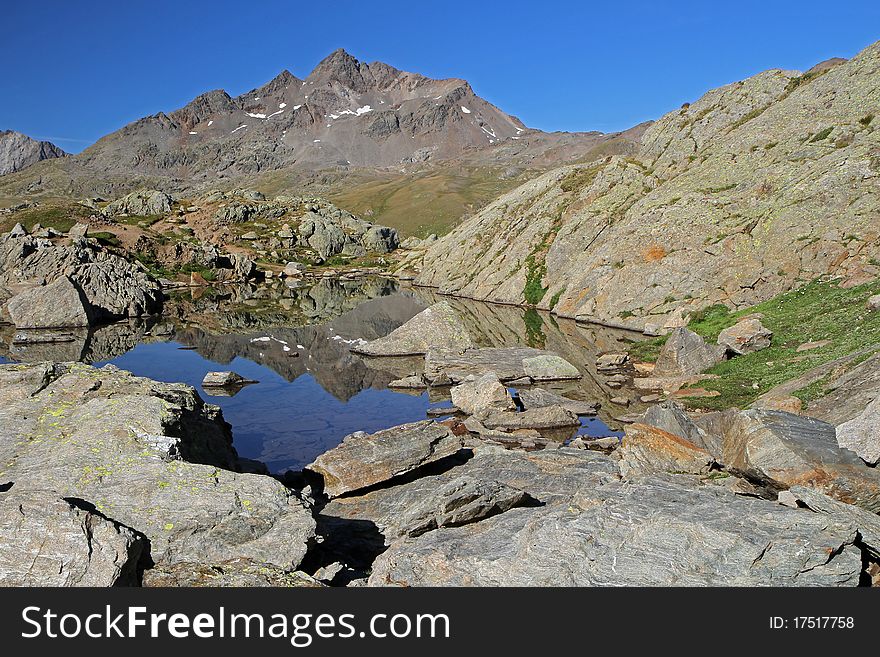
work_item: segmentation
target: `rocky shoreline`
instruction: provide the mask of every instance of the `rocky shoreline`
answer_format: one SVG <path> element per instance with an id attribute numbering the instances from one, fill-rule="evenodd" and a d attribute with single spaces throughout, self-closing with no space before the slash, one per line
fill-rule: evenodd
<path id="1" fill-rule="evenodd" d="M 629 419 L 623 438 L 592 440 L 569 432 L 580 416 L 596 414 L 596 404 L 570 399 L 541 387 L 546 382 L 582 374 L 557 354 L 519 347 L 479 348 L 442 301 L 384 337 L 352 348 L 358 351 L 422 355 L 424 371 L 410 374 L 415 386 L 444 391 L 453 399 L 444 420 L 425 419 L 372 433 L 354 432 L 300 471 L 270 477 L 262 464 L 239 458 L 219 408 L 204 403 L 192 387 L 136 377 L 115 367 L 51 362 L 0 365 L 0 585 L 289 586 L 565 586 L 640 585 L 665 586 L 880 586 L 880 474 L 870 461 L 878 438 L 851 419 L 833 424 L 780 410 L 758 409 L 691 414 L 671 400 Z M 654 367 L 663 372 L 669 358 L 686 370 L 697 344 L 683 333 Z M 614 372 L 626 359 L 608 353 L 598 366 Z M 871 401 L 859 417 L 874 417 Z"/>

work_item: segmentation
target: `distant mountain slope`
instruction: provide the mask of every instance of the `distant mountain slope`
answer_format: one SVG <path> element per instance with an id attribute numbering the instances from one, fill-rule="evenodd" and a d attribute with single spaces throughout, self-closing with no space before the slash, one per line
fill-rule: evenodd
<path id="1" fill-rule="evenodd" d="M 0 176 L 22 170 L 42 160 L 63 157 L 67 155 L 62 149 L 47 141 L 39 141 L 18 132 L 9 130 L 0 132 Z"/>
<path id="2" fill-rule="evenodd" d="M 105 137 L 86 150 L 64 162 L 3 183 L 0 190 L 3 196 L 101 193 L 113 196 L 144 183 L 171 191 L 214 186 L 283 169 L 297 172 L 330 169 L 354 169 L 415 168 L 514 145 L 513 160 L 526 162 L 550 159 L 557 165 L 567 160 L 563 157 L 609 138 L 599 133 L 552 135 L 529 129 L 521 122 L 476 95 L 467 82 L 460 79 L 434 80 L 418 74 L 401 71 L 384 63 L 363 63 L 339 49 L 320 62 L 304 81 L 285 71 L 265 85 L 234 98 L 220 89 L 201 95 L 181 109 L 142 118 Z"/>
<path id="3" fill-rule="evenodd" d="M 874 44 L 847 63 L 832 62 L 805 73 L 775 70 L 709 92 L 696 102 L 664 116 L 645 131 L 634 154 L 553 170 L 494 201 L 428 250 L 418 282 L 455 294 L 510 303 L 532 303 L 565 316 L 584 316 L 607 322 L 657 329 L 679 323 L 683 315 L 715 303 L 744 307 L 828 273 L 852 285 L 880 275 L 880 44 Z"/>
<path id="4" fill-rule="evenodd" d="M 435 80 L 381 63 L 363 63 L 339 49 L 320 62 L 304 81 L 285 70 L 267 84 L 234 98 L 221 89 L 205 93 L 178 110 L 142 118 L 105 137 L 76 156 L 46 163 L 0 179 L 0 204 L 8 205 L 25 200 L 100 196 L 113 199 L 139 187 L 156 188 L 179 195 L 196 194 L 210 189 L 247 187 L 273 194 L 313 193 L 337 199 L 358 212 L 400 228 L 404 233 L 442 232 L 501 193 L 551 168 L 605 153 L 630 153 L 646 124 L 621 133 L 548 133 L 528 128 L 519 120 L 477 96 L 466 81 L 458 79 Z"/>

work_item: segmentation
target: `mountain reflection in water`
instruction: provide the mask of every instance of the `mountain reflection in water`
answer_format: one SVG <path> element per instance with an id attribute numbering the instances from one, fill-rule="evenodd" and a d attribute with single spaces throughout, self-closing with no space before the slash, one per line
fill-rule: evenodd
<path id="1" fill-rule="evenodd" d="M 55 344 L 11 345 L 13 330 L 7 327 L 0 334 L 5 351 L 2 361 L 79 360 L 100 365 L 109 363 L 138 375 L 168 382 L 184 382 L 197 388 L 207 401 L 219 405 L 233 429 L 236 450 L 243 456 L 264 461 L 273 472 L 300 468 L 356 430 L 371 432 L 406 422 L 425 419 L 428 407 L 449 405 L 439 392 L 398 391 L 387 389 L 388 383 L 421 369 L 421 358 L 374 359 L 356 356 L 348 350 L 355 341 L 382 337 L 440 298 L 446 299 L 458 312 L 481 346 L 530 346 L 556 351 L 583 371 L 583 380 L 543 386 L 573 398 L 598 401 L 609 411 L 608 397 L 616 393 L 603 386 L 595 370 L 596 354 L 623 348 L 624 332 L 562 320 L 536 311 L 439 296 L 428 289 L 400 288 L 394 280 L 373 277 L 355 280 L 325 278 L 310 286 L 290 287 L 277 281 L 273 286 L 227 288 L 174 295 L 162 318 L 118 323 L 86 331 L 66 331 L 73 340 Z M 257 382 L 228 397 L 201 387 L 201 380 L 208 371 L 231 370 Z M 594 436 L 614 435 L 605 423 L 611 419 L 604 409 L 599 418 L 585 418 L 579 433 Z"/>

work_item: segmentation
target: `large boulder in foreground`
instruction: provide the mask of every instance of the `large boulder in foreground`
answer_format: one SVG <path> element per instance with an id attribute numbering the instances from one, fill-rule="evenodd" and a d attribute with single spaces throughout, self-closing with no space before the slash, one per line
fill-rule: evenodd
<path id="1" fill-rule="evenodd" d="M 719 459 L 724 465 L 741 473 L 748 478 L 782 488 L 800 485 L 815 489 L 845 503 L 856 505 L 874 513 L 880 512 L 880 472 L 867 466 L 855 453 L 838 445 L 834 426 L 821 421 L 781 411 L 754 409 L 745 411 L 727 413 L 719 424 L 722 435 L 722 452 Z"/>
<path id="2" fill-rule="evenodd" d="M 293 493 L 271 477 L 237 472 L 237 456 L 231 444 L 231 433 L 218 408 L 206 405 L 189 385 L 159 383 L 110 367 L 99 369 L 75 363 L 36 365 L 0 365 L 0 482 L 10 482 L 16 494 L 26 495 L 35 490 L 52 489 L 61 497 L 77 499 L 93 507 L 97 513 L 146 537 L 149 542 L 149 561 L 170 564 L 187 561 L 221 561 L 241 557 L 269 563 L 285 569 L 297 568 L 314 536 L 315 525 L 309 510 Z M 11 539 L 5 534 L 0 534 L 0 543 Z"/>
<path id="3" fill-rule="evenodd" d="M 422 311 L 386 336 L 352 348 L 353 352 L 374 356 L 397 356 L 425 354 L 431 347 L 439 347 L 457 350 L 461 350 L 474 346 L 470 334 L 454 309 L 444 300 Z"/>
<path id="4" fill-rule="evenodd" d="M 668 476 L 643 478 L 636 482 L 613 482 L 597 487 L 581 487 L 570 503 L 538 508 L 516 508 L 473 524 L 450 528 L 442 528 L 396 542 L 374 562 L 369 585 L 439 586 L 858 586 L 863 558 L 856 525 L 845 518 L 829 517 L 801 509 L 791 509 L 770 501 L 738 496 L 719 487 L 698 485 L 691 476 Z"/>
<path id="5" fill-rule="evenodd" d="M 45 586 L 59 587 L 80 586 L 104 587 L 136 584 L 138 563 L 145 545 L 143 540 L 131 530 L 87 509 L 79 507 L 52 491 L 36 490 L 22 490 L 14 485 L 10 490 L 0 493 L 0 587 Z"/>
<path id="6" fill-rule="evenodd" d="M 501 381 L 511 381 L 515 379 L 528 379 L 535 381 L 578 379 L 582 376 L 578 369 L 563 358 L 551 352 L 525 347 L 473 348 L 464 350 L 432 347 L 426 355 L 424 374 L 429 383 L 443 379 L 455 383 L 461 383 L 471 376 L 478 377 L 493 371 Z"/>
<path id="7" fill-rule="evenodd" d="M 708 344 L 702 337 L 686 328 L 681 327 L 674 330 L 670 335 L 662 348 L 655 365 L 653 372 L 653 377 L 672 377 L 693 375 L 698 374 L 712 367 L 724 359 L 725 348 Z"/>
<path id="8" fill-rule="evenodd" d="M 330 498 L 392 480 L 395 477 L 459 452 L 464 444 L 447 426 L 431 421 L 422 421 L 398 426 L 371 434 L 357 432 L 345 437 L 340 445 L 320 455 L 305 468 L 323 478 L 323 491 Z"/>

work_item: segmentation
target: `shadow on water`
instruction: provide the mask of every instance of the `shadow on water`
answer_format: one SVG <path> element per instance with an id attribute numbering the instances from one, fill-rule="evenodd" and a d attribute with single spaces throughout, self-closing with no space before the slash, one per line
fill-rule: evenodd
<path id="1" fill-rule="evenodd" d="M 406 422 L 425 419 L 427 411 L 450 404 L 444 393 L 389 390 L 390 381 L 421 370 L 421 358 L 366 359 L 350 353 L 351 344 L 384 336 L 429 305 L 443 298 L 453 306 L 481 346 L 531 346 L 555 351 L 582 370 L 583 379 L 542 386 L 572 398 L 600 402 L 605 410 L 614 391 L 606 386 L 594 367 L 597 354 L 622 349 L 629 336 L 622 332 L 560 319 L 537 311 L 440 296 L 430 290 L 400 287 L 394 280 L 372 277 L 354 280 L 323 279 L 310 286 L 289 285 L 277 280 L 273 285 L 230 287 L 173 294 L 162 317 L 122 322 L 89 330 L 67 331 L 64 343 L 14 344 L 15 329 L 0 326 L 0 360 L 18 362 L 49 360 L 109 364 L 164 382 L 184 382 L 195 387 L 206 400 L 219 406 L 233 429 L 236 448 L 242 456 L 263 461 L 274 472 L 300 468 L 356 430 L 371 432 Z M 207 371 L 232 370 L 259 383 L 225 393 L 200 387 Z M 611 416 L 603 411 L 598 418 L 585 418 L 577 434 L 596 437 L 610 435 Z"/>

